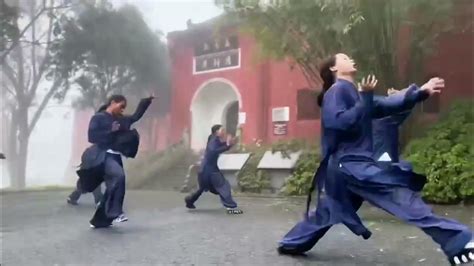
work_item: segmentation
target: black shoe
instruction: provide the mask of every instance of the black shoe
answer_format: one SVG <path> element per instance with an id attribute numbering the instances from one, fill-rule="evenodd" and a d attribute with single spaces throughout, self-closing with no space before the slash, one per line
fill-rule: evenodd
<path id="1" fill-rule="evenodd" d="M 305 256 L 307 255 L 303 252 L 299 251 L 295 249 L 289 249 L 282 247 L 284 246 L 279 246 L 277 249 L 278 253 L 281 255 L 299 256 Z"/>
<path id="2" fill-rule="evenodd" d="M 186 208 L 191 209 L 196 209 L 195 205 L 192 203 L 188 202 L 187 198 L 186 200 L 185 198 L 185 204 Z"/>
<path id="3" fill-rule="evenodd" d="M 71 205 L 75 205 L 74 206 L 78 205 L 78 202 L 73 200 L 69 197 L 67 199 L 67 203 Z"/>
<path id="4" fill-rule="evenodd" d="M 466 265 L 469 263 L 471 266 L 474 261 L 474 248 L 465 248 L 465 249 L 454 256 L 453 255 L 450 259 L 449 257 L 449 263 L 450 261 L 451 265 Z"/>

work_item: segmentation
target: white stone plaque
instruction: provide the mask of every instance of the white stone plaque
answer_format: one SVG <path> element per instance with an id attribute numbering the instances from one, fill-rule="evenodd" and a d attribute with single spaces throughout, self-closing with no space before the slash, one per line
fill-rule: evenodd
<path id="1" fill-rule="evenodd" d="M 284 157 L 282 156 L 281 152 L 277 152 L 273 153 L 271 151 L 267 151 L 262 158 L 258 165 L 258 169 L 294 169 L 299 158 L 301 154 L 301 151 L 292 153 L 288 154 L 290 158 Z"/>
<path id="2" fill-rule="evenodd" d="M 220 170 L 227 171 L 237 171 L 241 170 L 250 157 L 250 153 L 232 153 L 228 154 L 221 154 L 218 160 L 218 166 Z"/>

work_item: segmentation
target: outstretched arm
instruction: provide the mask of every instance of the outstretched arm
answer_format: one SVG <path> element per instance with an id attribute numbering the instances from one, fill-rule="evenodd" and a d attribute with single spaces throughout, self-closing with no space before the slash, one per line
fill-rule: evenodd
<path id="1" fill-rule="evenodd" d="M 134 123 L 141 119 L 144 114 L 150 105 L 154 97 L 150 97 L 142 99 L 141 99 L 135 111 L 130 117 L 131 123 Z"/>
<path id="2" fill-rule="evenodd" d="M 219 138 L 215 137 L 209 144 L 208 149 L 210 152 L 217 155 L 227 151 L 228 150 L 232 147 L 232 145 L 225 142 L 222 142 Z"/>
<path id="3" fill-rule="evenodd" d="M 429 97 L 429 93 L 425 90 L 421 90 L 416 84 L 412 84 L 405 90 L 391 95 L 386 97 L 378 97 L 374 99 L 373 113 L 373 118 L 379 118 L 387 116 L 394 115 L 410 110 L 418 103 L 425 100 Z"/>
<path id="4" fill-rule="evenodd" d="M 444 88 L 445 84 L 443 79 L 436 77 L 431 79 L 426 83 L 419 88 L 419 87 L 414 84 L 411 85 L 405 90 L 387 97 L 381 98 L 374 102 L 373 115 L 374 118 L 378 118 L 387 116 L 402 112 L 411 109 L 418 103 L 425 100 L 434 94 L 440 93 L 442 88 Z"/>

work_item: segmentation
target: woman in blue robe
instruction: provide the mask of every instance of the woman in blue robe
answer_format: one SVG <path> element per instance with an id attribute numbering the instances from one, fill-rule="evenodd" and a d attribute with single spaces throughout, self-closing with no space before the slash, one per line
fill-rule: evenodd
<path id="1" fill-rule="evenodd" d="M 237 208 L 237 204 L 232 197 L 230 185 L 218 168 L 218 159 L 221 154 L 229 150 L 233 146 L 235 141 L 231 136 L 227 136 L 227 141 L 224 141 L 224 136 L 226 135 L 225 130 L 221 125 L 214 125 L 211 129 L 211 134 L 208 138 L 204 158 L 201 164 L 201 168 L 198 174 L 198 182 L 199 188 L 184 199 L 187 208 L 192 209 L 196 208 L 194 204 L 199 198 L 203 192 L 207 192 L 208 191 L 219 196 L 222 204 L 226 207 L 229 214 L 243 214 L 242 210 Z"/>
<path id="2" fill-rule="evenodd" d="M 138 133 L 135 129 L 131 129 L 132 124 L 138 121 L 143 115 L 151 103 L 154 97 L 142 99 L 133 115 L 123 115 L 123 112 L 126 107 L 127 101 L 125 97 L 121 95 L 112 95 L 109 100 L 91 119 L 88 131 L 88 139 L 93 145 L 86 150 L 82 157 L 81 169 L 77 171 L 80 178 L 79 180 L 81 188 L 84 192 L 89 192 L 95 190 L 103 182 L 105 182 L 106 190 L 94 215 L 90 222 L 91 227 L 95 228 L 108 227 L 114 222 L 123 222 L 128 220 L 123 211 L 123 205 L 125 194 L 125 174 L 122 161 L 122 156 L 134 158 L 138 150 L 139 141 L 139 137 Z"/>
<path id="3" fill-rule="evenodd" d="M 373 120 L 372 124 L 373 128 L 373 145 L 374 153 L 373 158 L 382 165 L 393 166 L 397 166 L 407 171 L 413 171 L 412 163 L 400 159 L 399 152 L 399 128 L 404 121 L 411 115 L 412 108 L 407 109 L 391 115 Z M 405 97 L 406 89 L 401 91 L 390 89 L 386 93 L 391 97 L 378 96 L 374 96 L 374 101 L 399 101 L 399 99 Z"/>
<path id="4" fill-rule="evenodd" d="M 132 124 L 139 120 L 143 115 L 147 109 L 150 103 L 152 98 L 145 98 L 140 101 L 135 111 L 132 115 L 122 115 L 121 113 L 116 115 L 116 119 L 119 120 L 120 128 L 120 132 L 124 132 L 130 130 Z M 73 205 L 77 205 L 80 198 L 82 194 L 89 192 L 85 189 L 81 188 L 81 183 L 79 179 L 76 185 L 76 189 L 69 195 L 67 199 L 67 203 Z M 92 192 L 96 206 L 98 206 L 103 196 L 100 184 Z M 109 104 L 104 104 L 98 109 L 97 114 L 100 113 L 105 112 Z M 120 95 L 116 95 L 111 97 L 118 100 L 122 99 Z"/>
<path id="5" fill-rule="evenodd" d="M 473 235 L 468 227 L 452 220 L 433 215 L 431 208 L 424 203 L 419 193 L 424 184 L 424 179 L 411 171 L 397 167 L 383 167 L 374 158 L 372 120 L 392 115 L 411 108 L 418 102 L 439 91 L 444 85 L 444 80 L 435 77 L 419 88 L 415 85 L 411 85 L 402 97 L 374 99 L 373 90 L 376 84 L 375 78 L 370 78 L 360 86 L 361 92 L 357 90 L 353 78 L 356 71 L 353 60 L 344 54 L 337 54 L 329 59 L 321 69 L 321 76 L 324 80 L 323 95 L 320 102 L 322 106 L 322 161 L 315 175 L 313 186 L 318 186 L 318 202 L 316 210 L 308 214 L 304 219 L 288 232 L 280 242 L 278 250 L 281 254 L 299 255 L 309 251 L 333 225 L 341 223 L 345 225 L 355 234 L 367 239 L 371 236 L 371 232 L 363 224 L 357 212 L 363 201 L 367 201 L 373 205 L 382 209 L 402 220 L 418 227 L 431 237 L 441 248 L 452 264 L 459 264 L 474 260 L 474 244 L 471 240 Z M 308 208 L 311 199 L 309 195 Z"/>

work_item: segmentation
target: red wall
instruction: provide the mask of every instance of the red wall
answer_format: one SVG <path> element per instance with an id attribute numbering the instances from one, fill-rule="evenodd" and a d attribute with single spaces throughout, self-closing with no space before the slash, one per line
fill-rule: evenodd
<path id="1" fill-rule="evenodd" d="M 236 86 L 242 97 L 240 112 L 247 112 L 247 118 L 243 130 L 243 141 L 247 143 L 254 139 L 273 140 L 271 118 L 271 108 L 275 107 L 290 106 L 291 122 L 289 126 L 289 137 L 297 136 L 297 133 L 302 133 L 301 127 L 308 127 L 307 123 L 296 123 L 296 90 L 308 87 L 307 82 L 299 71 L 290 71 L 289 65 L 284 62 L 280 63 L 258 60 L 258 48 L 253 40 L 248 36 L 239 34 L 239 43 L 241 51 L 241 57 L 240 68 L 193 75 L 192 71 L 194 51 L 193 46 L 196 39 L 185 31 L 172 33 L 168 36 L 172 66 L 172 97 L 171 112 L 172 142 L 178 142 L 184 129 L 191 127 L 191 114 L 189 108 L 193 96 L 198 88 L 205 82 L 214 78 L 223 78 L 228 80 Z M 304 131 L 304 135 L 314 135 L 315 131 L 311 132 Z"/>
<path id="2" fill-rule="evenodd" d="M 297 120 L 297 91 L 304 88 L 308 88 L 308 83 L 298 68 L 291 69 L 289 62 L 258 59 L 260 49 L 252 38 L 244 34 L 238 34 L 241 53 L 240 68 L 195 75 L 193 75 L 193 66 L 194 46 L 195 42 L 211 37 L 214 30 L 210 23 L 208 29 L 203 31 L 202 27 L 197 31 L 193 29 L 184 31 L 169 33 L 168 42 L 172 66 L 172 85 L 171 108 L 170 112 L 167 116 L 158 118 L 153 122 L 156 126 L 153 136 L 146 136 L 145 131 L 141 132 L 143 136 L 141 150 L 161 150 L 169 145 L 180 141 L 185 128 L 191 131 L 191 117 L 190 106 L 192 98 L 198 88 L 207 81 L 216 78 L 221 78 L 231 81 L 237 88 L 242 98 L 240 112 L 247 113 L 247 120 L 243 128 L 243 143 L 249 143 L 256 139 L 262 139 L 267 142 L 272 142 L 279 139 L 300 138 L 312 141 L 317 141 L 320 128 L 320 120 Z M 472 98 L 474 94 L 474 36 L 472 28 L 460 28 L 471 22 L 474 15 L 474 1 L 468 0 L 459 0 L 455 16 L 455 28 L 453 32 L 441 35 L 433 53 L 426 62 L 426 73 L 436 73 L 445 78 L 447 86 L 441 97 L 441 105 L 444 109 L 453 100 L 463 98 Z M 77 112 L 76 117 L 76 127 L 74 139 L 74 154 L 71 160 L 73 164 L 77 163 L 84 148 L 88 146 L 86 137 L 87 127 L 91 114 L 87 112 Z M 272 108 L 290 106 L 290 121 L 288 125 L 288 135 L 283 137 L 273 135 Z M 401 70 L 406 67 L 407 48 L 403 41 L 410 33 L 410 28 L 405 28 L 400 34 L 399 58 Z M 150 141 L 146 141 L 148 137 L 155 139 L 155 146 L 151 148 Z M 229 29 L 227 34 L 236 33 L 234 29 Z"/>
<path id="3" fill-rule="evenodd" d="M 300 138 L 312 141 L 317 141 L 320 128 L 320 120 L 297 120 L 297 91 L 308 87 L 308 83 L 298 68 L 291 69 L 288 61 L 257 60 L 259 48 L 250 36 L 238 33 L 241 52 L 241 68 L 196 75 L 192 73 L 194 51 L 193 49 L 195 42 L 211 36 L 213 29 L 210 23 L 207 32 L 201 28 L 172 33 L 168 35 L 172 67 L 171 142 L 179 141 L 185 128 L 191 129 L 191 114 L 189 109 L 193 95 L 200 86 L 207 81 L 214 78 L 224 78 L 235 84 L 242 97 L 240 112 L 247 112 L 247 120 L 244 128 L 243 142 L 248 143 L 255 139 L 261 139 L 268 143 L 279 139 Z M 472 1 L 462 1 L 458 7 L 455 24 L 455 33 L 443 34 L 439 37 L 435 50 L 426 63 L 426 73 L 437 73 L 446 79 L 447 87 L 441 98 L 441 106 L 445 107 L 454 99 L 473 96 L 474 69 L 473 62 L 474 57 L 473 50 L 474 45 L 472 29 L 462 32 L 459 25 L 465 25 L 473 16 L 472 9 L 465 6 L 472 7 Z M 273 136 L 272 108 L 290 106 L 290 121 L 288 125 L 288 136 Z M 403 41 L 410 32 L 409 28 L 405 28 L 400 35 L 399 57 L 401 70 L 406 66 L 407 50 Z"/>

